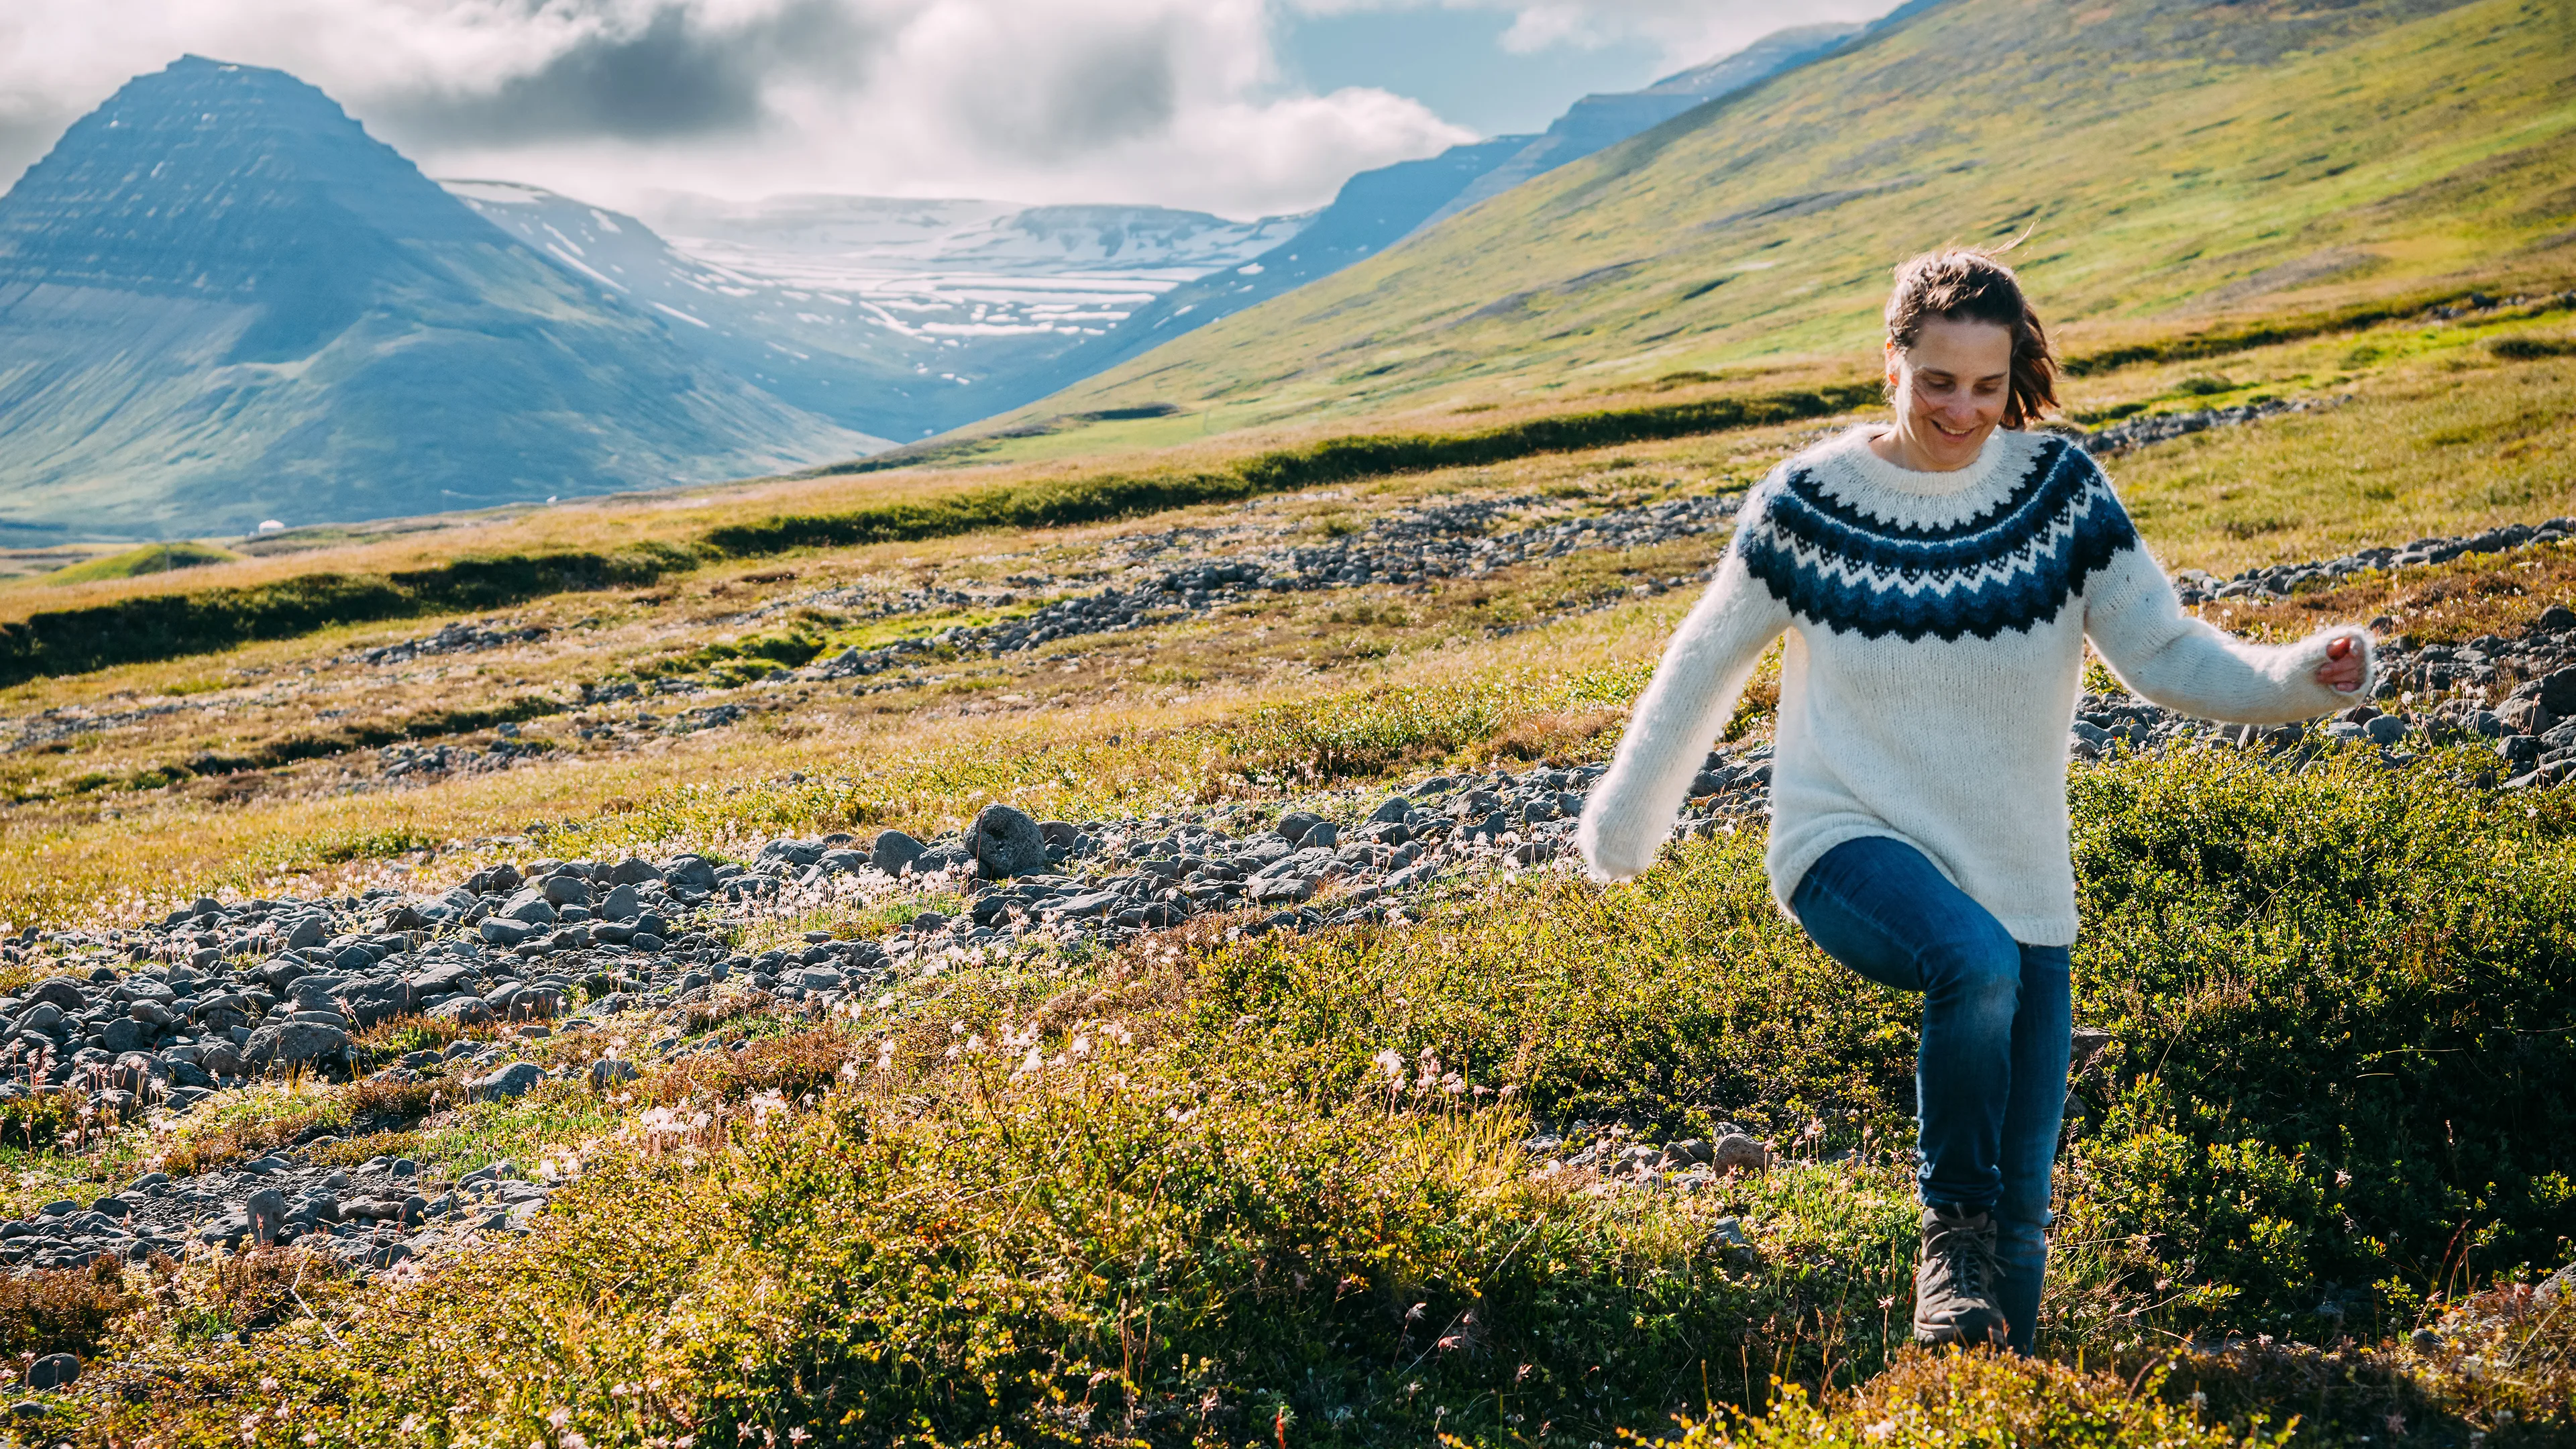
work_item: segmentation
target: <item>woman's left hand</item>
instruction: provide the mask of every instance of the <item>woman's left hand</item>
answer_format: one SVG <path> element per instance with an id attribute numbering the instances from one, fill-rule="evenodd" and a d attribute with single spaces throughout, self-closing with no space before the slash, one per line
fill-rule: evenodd
<path id="1" fill-rule="evenodd" d="M 2326 661 L 2316 668 L 2315 677 L 2319 683 L 2341 693 L 2353 693 L 2361 687 L 2366 669 L 2366 654 L 2355 636 L 2343 636 L 2332 641 L 2328 647 Z"/>

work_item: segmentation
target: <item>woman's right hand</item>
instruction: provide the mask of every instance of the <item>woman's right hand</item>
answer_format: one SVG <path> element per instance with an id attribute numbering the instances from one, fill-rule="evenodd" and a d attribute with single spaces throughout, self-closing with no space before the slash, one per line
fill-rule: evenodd
<path id="1" fill-rule="evenodd" d="M 2327 647 L 2327 660 L 2316 668 L 2315 677 L 2319 683 L 2340 693 L 2352 693 L 2360 689 L 2367 672 L 2367 651 L 2359 637 L 2348 635 L 2334 639 Z"/>

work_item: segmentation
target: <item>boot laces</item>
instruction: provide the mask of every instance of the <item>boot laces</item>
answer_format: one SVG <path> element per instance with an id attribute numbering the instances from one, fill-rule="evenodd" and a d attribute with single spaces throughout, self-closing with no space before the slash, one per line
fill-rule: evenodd
<path id="1" fill-rule="evenodd" d="M 1966 1296 L 1991 1297 L 1991 1284 L 2002 1278 L 2001 1267 L 1996 1252 L 1991 1221 L 1982 1227 L 1970 1224 L 1963 1215 L 1937 1214 L 1926 1254 L 1940 1262 L 1943 1275 L 1953 1290 Z"/>

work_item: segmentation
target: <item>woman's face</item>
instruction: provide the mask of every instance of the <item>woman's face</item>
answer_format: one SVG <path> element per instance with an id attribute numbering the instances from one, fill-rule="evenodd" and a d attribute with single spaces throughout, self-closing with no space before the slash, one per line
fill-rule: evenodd
<path id="1" fill-rule="evenodd" d="M 2008 402 L 2012 340 L 2008 327 L 1981 321 L 1957 321 L 1936 317 L 1924 321 L 1912 346 L 1900 349 L 1890 342 L 1887 351 L 1887 380 L 1894 396 L 1900 447 L 1933 471 L 1951 471 L 1970 465 L 2001 420 Z"/>

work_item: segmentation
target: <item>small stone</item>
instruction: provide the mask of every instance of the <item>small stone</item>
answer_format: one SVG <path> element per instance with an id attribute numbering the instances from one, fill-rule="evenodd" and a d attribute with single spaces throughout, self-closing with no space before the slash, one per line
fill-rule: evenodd
<path id="1" fill-rule="evenodd" d="M 928 849 L 922 842 L 900 830 L 885 830 L 876 837 L 869 854 L 869 863 L 875 869 L 889 875 L 899 875 Z"/>
<path id="2" fill-rule="evenodd" d="M 250 1236 L 262 1246 L 275 1242 L 287 1210 L 286 1200 L 282 1192 L 272 1187 L 253 1193 L 244 1203 L 244 1213 L 248 1221 Z"/>
<path id="3" fill-rule="evenodd" d="M 57 976 L 44 981 L 24 997 L 31 1002 L 49 1003 L 64 1011 L 80 1011 L 86 1003 L 82 984 L 69 976 Z"/>
<path id="4" fill-rule="evenodd" d="M 589 906 L 592 896 L 589 883 L 580 877 L 568 874 L 559 874 L 544 881 L 541 888 L 546 902 L 557 907 L 572 905 Z"/>
<path id="5" fill-rule="evenodd" d="M 641 913 L 641 898 L 632 885 L 617 885 L 594 907 L 594 913 L 601 919 L 617 922 L 631 922 Z"/>
<path id="6" fill-rule="evenodd" d="M 614 886 L 625 886 L 638 885 L 662 879 L 662 872 L 645 860 L 635 857 L 629 857 L 612 868 L 608 876 L 608 882 Z"/>
<path id="7" fill-rule="evenodd" d="M 592 1063 L 588 1074 L 590 1084 L 594 1089 L 603 1090 L 611 1086 L 637 1079 L 638 1070 L 633 1062 L 612 1058 L 603 1058 Z"/>
<path id="8" fill-rule="evenodd" d="M 1770 1164 L 1770 1155 L 1760 1142 L 1743 1133 L 1729 1133 L 1718 1138 L 1712 1147 L 1709 1163 L 1718 1174 L 1739 1169 L 1751 1172 L 1763 1171 Z"/>
<path id="9" fill-rule="evenodd" d="M 245 1060 L 260 1066 L 282 1066 L 336 1056 L 347 1049 L 351 1040 L 344 1030 L 326 1024 L 299 1020 L 261 1028 L 251 1033 L 243 1052 Z"/>
<path id="10" fill-rule="evenodd" d="M 971 848 L 981 874 L 992 880 L 1045 872 L 1049 864 L 1044 838 L 1035 820 L 1024 812 L 1005 804 L 989 804 L 978 816 L 970 833 Z"/>
<path id="11" fill-rule="evenodd" d="M 75 1355 L 68 1353 L 58 1353 L 37 1358 L 28 1371 L 28 1387 L 42 1391 L 70 1385 L 78 1379 L 81 1371 L 80 1361 Z"/>
<path id="12" fill-rule="evenodd" d="M 544 1080 L 544 1070 L 534 1063 L 521 1061 L 513 1063 L 485 1077 L 472 1081 L 469 1089 L 474 1100 L 495 1100 L 513 1098 L 522 1095 Z"/>
<path id="13" fill-rule="evenodd" d="M 2541 613 L 2533 627 L 2546 632 L 2562 632 L 2576 628 L 2576 611 L 2562 605 L 2552 605 Z"/>
<path id="14" fill-rule="evenodd" d="M 1282 816 L 1275 828 L 1278 835 L 1294 846 L 1302 846 L 1306 841 L 1307 835 L 1316 827 L 1324 823 L 1319 815 L 1303 811 L 1292 811 Z"/>
<path id="15" fill-rule="evenodd" d="M 511 897 L 495 912 L 495 917 L 523 922 L 532 925 L 552 925 L 558 918 L 558 914 L 541 889 L 522 889 Z"/>

